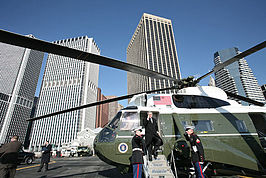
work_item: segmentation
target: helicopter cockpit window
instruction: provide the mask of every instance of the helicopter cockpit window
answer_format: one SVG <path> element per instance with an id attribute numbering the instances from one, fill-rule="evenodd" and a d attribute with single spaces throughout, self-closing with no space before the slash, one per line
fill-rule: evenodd
<path id="1" fill-rule="evenodd" d="M 218 107 L 230 105 L 231 104 L 227 102 L 222 100 L 205 96 L 189 95 L 173 95 L 173 100 L 176 107 L 181 108 L 218 108 Z"/>
<path id="2" fill-rule="evenodd" d="M 118 125 L 122 112 L 118 112 L 111 122 L 110 122 L 108 126 L 114 129 L 118 127 Z"/>
<path id="3" fill-rule="evenodd" d="M 121 116 L 120 124 L 121 122 L 120 126 L 120 130 L 133 130 L 135 128 L 139 127 L 139 120 L 138 113 L 136 112 L 124 112 L 122 118 Z"/>
<path id="4" fill-rule="evenodd" d="M 189 121 L 181 121 L 182 124 L 184 128 L 184 131 L 189 124 L 188 123 L 188 122 Z"/>
<path id="5" fill-rule="evenodd" d="M 115 132 L 111 129 L 107 127 L 106 127 L 100 132 L 99 137 L 99 142 L 113 142 L 115 140 L 116 132 Z"/>
<path id="6" fill-rule="evenodd" d="M 195 126 L 195 130 L 198 131 L 214 131 L 213 125 L 211 121 L 209 120 L 199 120 L 195 121 L 192 121 L 193 125 Z"/>

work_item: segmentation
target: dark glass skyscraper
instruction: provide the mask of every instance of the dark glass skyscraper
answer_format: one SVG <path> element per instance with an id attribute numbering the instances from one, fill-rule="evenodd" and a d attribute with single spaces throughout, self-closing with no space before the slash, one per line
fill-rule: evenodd
<path id="1" fill-rule="evenodd" d="M 215 80 L 216 86 L 226 91 L 234 93 L 243 96 L 256 100 L 256 101 L 265 102 L 260 86 L 258 84 L 257 80 L 253 74 L 251 69 L 249 67 L 246 60 L 243 58 L 238 61 L 237 61 L 226 67 L 220 70 L 215 73 Z M 227 60 L 240 53 L 238 49 L 238 48 L 233 47 L 235 48 L 231 48 L 219 51 L 214 54 L 214 61 L 215 65 L 217 65 Z M 248 104 L 242 101 L 243 106 Z"/>
<path id="2" fill-rule="evenodd" d="M 127 62 L 170 76 L 177 79 L 181 78 L 175 42 L 171 20 L 164 18 L 144 13 L 130 42 L 127 49 Z M 172 86 L 172 82 L 165 80 L 154 79 L 137 74 L 135 74 L 128 72 L 127 80 L 128 88 L 128 93 L 132 93 L 141 92 L 141 91 L 158 89 L 167 87 Z M 170 91 L 166 91 L 167 93 Z"/>

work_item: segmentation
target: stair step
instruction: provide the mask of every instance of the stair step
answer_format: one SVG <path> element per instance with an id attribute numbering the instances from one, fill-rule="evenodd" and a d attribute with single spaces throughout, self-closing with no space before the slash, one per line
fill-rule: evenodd
<path id="1" fill-rule="evenodd" d="M 151 175 L 150 178 L 174 178 L 174 176 L 169 174 L 170 175 Z"/>
<path id="2" fill-rule="evenodd" d="M 174 176 L 171 170 L 171 169 L 168 164 L 167 161 L 166 157 L 163 155 L 158 155 L 157 159 L 155 160 L 154 158 L 152 161 L 148 161 L 147 170 L 147 174 L 148 174 L 150 178 L 174 178 Z"/>
<path id="3" fill-rule="evenodd" d="M 169 172 L 170 174 L 170 168 L 168 167 L 155 168 L 157 167 L 153 168 L 149 168 L 149 173 L 154 174 L 154 173 L 159 174 L 164 174 Z"/>
<path id="4" fill-rule="evenodd" d="M 159 168 L 157 167 L 167 167 L 167 162 L 163 161 L 165 162 L 155 162 L 151 161 L 153 162 L 149 162 L 148 167 L 150 168 L 155 167 Z"/>

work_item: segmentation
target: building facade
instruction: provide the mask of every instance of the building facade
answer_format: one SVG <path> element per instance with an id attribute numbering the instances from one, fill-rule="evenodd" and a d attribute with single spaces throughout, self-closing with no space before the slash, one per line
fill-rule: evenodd
<path id="1" fill-rule="evenodd" d="M 119 111 L 124 108 L 123 107 L 123 106 L 116 101 L 112 102 L 111 103 L 110 101 L 109 106 L 108 121 L 111 121 L 115 116 L 118 112 Z M 107 99 L 112 99 L 118 97 L 116 96 L 106 96 Z"/>
<path id="2" fill-rule="evenodd" d="M 176 79 L 180 79 L 181 77 L 178 59 L 175 41 L 172 24 L 171 20 L 164 18 L 144 13 L 130 42 L 127 49 L 127 62 L 136 65 L 170 76 Z M 127 77 L 127 85 L 129 94 L 134 93 L 150 90 L 164 88 L 172 86 L 173 83 L 167 80 L 155 79 L 137 74 L 135 74 L 128 72 Z M 160 93 L 168 93 L 171 91 L 163 91 Z"/>
<path id="3" fill-rule="evenodd" d="M 39 116 L 67 109 L 94 102 L 97 100 L 98 77 L 99 71 L 99 65 L 53 54 L 49 54 L 47 60 L 46 66 L 43 78 L 36 115 Z M 77 135 L 77 133 L 86 128 L 95 129 L 96 107 L 97 106 L 74 111 L 35 121 L 33 127 L 31 139 L 30 148 L 35 150 L 41 147 L 47 139 L 51 143 L 60 148 L 63 143 L 70 143 Z M 60 45 L 99 55 L 100 54 L 100 50 L 93 39 L 86 36 L 80 37 L 56 41 L 53 43 Z"/>
<path id="4" fill-rule="evenodd" d="M 0 43 L 0 108 L 0 129 L 1 133 L 0 138 L 0 143 L 2 144 L 10 141 L 10 137 L 14 135 L 18 135 L 21 142 L 24 143 L 29 122 L 25 120 L 31 117 L 30 116 L 33 104 L 34 98 L 35 93 L 40 72 L 44 55 L 45 53 L 25 48 L 14 46 L 2 43 Z M 34 35 L 28 35 L 29 37 L 34 38 Z"/>
<path id="5" fill-rule="evenodd" d="M 235 62 L 228 66 L 220 70 L 215 73 L 215 80 L 216 86 L 226 91 L 243 96 L 247 97 L 254 100 L 261 102 L 265 102 L 265 100 L 263 96 L 262 91 L 252 71 L 248 65 L 246 60 L 243 58 L 238 61 Z M 240 53 L 239 49 L 234 47 L 235 48 L 231 48 L 219 51 L 214 54 L 214 60 L 215 66 L 227 60 Z M 248 103 L 242 101 L 240 102 L 244 105 L 248 105 Z"/>
<path id="6" fill-rule="evenodd" d="M 107 103 L 105 104 L 99 105 L 97 106 L 96 117 L 95 128 L 101 127 L 102 129 L 108 122 L 109 108 L 109 104 Z M 101 89 L 99 88 L 98 88 L 97 99 L 97 101 L 102 101 L 108 99 L 101 93 Z"/>

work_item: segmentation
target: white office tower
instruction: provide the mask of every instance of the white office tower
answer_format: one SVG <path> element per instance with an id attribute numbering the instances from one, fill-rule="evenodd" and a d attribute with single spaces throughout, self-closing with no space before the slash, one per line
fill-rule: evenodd
<path id="1" fill-rule="evenodd" d="M 164 18 L 144 13 L 130 42 L 127 49 L 127 62 L 170 76 L 176 79 L 180 79 L 181 77 L 176 48 L 172 24 L 171 20 Z M 128 72 L 127 77 L 127 85 L 129 94 L 143 91 L 147 90 L 151 90 L 163 88 L 172 86 L 172 82 L 165 80 L 155 79 L 137 74 L 135 74 Z M 160 93 L 169 93 L 169 91 L 163 91 Z"/>
<path id="2" fill-rule="evenodd" d="M 18 135 L 21 142 L 24 143 L 25 138 L 29 122 L 25 120 L 30 118 L 35 92 L 42 64 L 44 54 L 45 53 L 25 48 L 14 46 L 2 43 L 0 43 L 0 129 L 1 133 L 0 138 L 0 144 L 10 142 L 10 137 L 14 135 Z M 34 38 L 32 35 L 28 35 L 29 37 Z"/>
<path id="3" fill-rule="evenodd" d="M 97 100 L 98 77 L 99 73 L 99 65 L 53 54 L 49 54 L 48 57 L 41 88 L 36 116 L 40 116 L 51 113 L 87 104 Z M 40 148 L 40 146 L 44 144 L 46 140 L 53 144 L 57 147 L 61 147 L 62 143 L 69 143 L 76 138 L 78 132 L 79 132 L 85 128 L 95 129 L 96 107 L 89 108 L 78 110 L 50 117 L 35 121 L 32 132 L 30 148 L 35 150 Z M 93 39 L 86 36 L 74 38 L 57 41 L 53 43 L 60 45 L 99 55 L 100 54 L 100 50 Z"/>
<path id="4" fill-rule="evenodd" d="M 226 67 L 220 70 L 215 73 L 215 80 L 216 86 L 226 91 L 252 99 L 261 102 L 265 102 L 265 100 L 261 89 L 252 71 L 248 65 L 246 60 L 243 58 L 238 61 L 237 61 Z M 233 47 L 235 48 L 231 48 L 219 51 L 214 54 L 214 60 L 215 66 L 227 60 L 240 53 L 238 49 L 238 48 Z M 249 104 L 243 101 L 239 101 L 244 105 L 248 105 Z"/>

